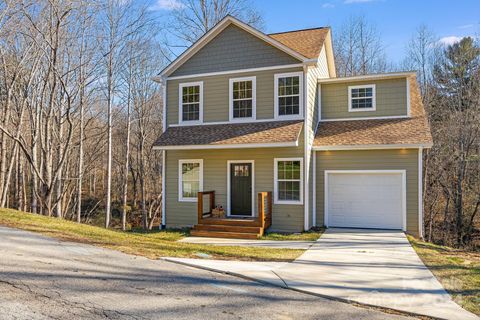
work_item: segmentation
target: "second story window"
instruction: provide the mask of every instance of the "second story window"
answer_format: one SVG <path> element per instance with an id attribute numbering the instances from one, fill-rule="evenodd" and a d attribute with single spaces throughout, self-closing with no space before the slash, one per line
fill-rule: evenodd
<path id="1" fill-rule="evenodd" d="M 303 112 L 303 72 L 293 72 L 295 73 L 277 74 L 275 76 L 275 118 L 297 118 L 302 116 Z"/>
<path id="2" fill-rule="evenodd" d="M 241 120 L 250 120 L 255 119 L 256 107 L 256 77 L 246 77 L 244 78 L 240 78 L 230 79 L 229 84 L 229 94 L 230 116 L 229 114 L 230 121 Z"/>
<path id="3" fill-rule="evenodd" d="M 349 112 L 362 111 L 376 111 L 375 90 L 375 85 L 361 85 L 357 86 L 348 86 L 349 94 Z"/>
<path id="4" fill-rule="evenodd" d="M 203 104 L 203 82 L 196 82 L 192 83 L 184 83 L 180 84 L 179 93 L 179 104 L 180 108 L 179 121 L 180 123 L 184 122 L 193 123 L 198 122 L 202 122 Z"/>

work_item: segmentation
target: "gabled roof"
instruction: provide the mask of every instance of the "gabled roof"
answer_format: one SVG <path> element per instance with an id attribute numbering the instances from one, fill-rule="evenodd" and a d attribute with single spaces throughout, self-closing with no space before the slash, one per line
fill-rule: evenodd
<path id="1" fill-rule="evenodd" d="M 415 76 L 409 76 L 410 92 L 411 118 L 385 119 L 359 120 L 324 122 L 320 122 L 317 129 L 313 145 L 314 149 L 321 150 L 329 150 L 364 146 L 373 147 L 377 146 L 394 145 L 416 146 L 431 147 L 433 142 L 427 117 L 423 105 Z"/>
<path id="2" fill-rule="evenodd" d="M 279 33 L 268 35 L 229 15 L 228 15 L 205 34 L 184 52 L 160 72 L 159 76 L 168 76 L 213 39 L 228 26 L 232 24 L 248 32 L 278 49 L 297 59 L 301 62 L 306 62 L 319 56 L 325 40 L 329 35 L 330 28 L 307 29 L 289 32 Z"/>
<path id="3" fill-rule="evenodd" d="M 303 124 L 303 120 L 296 120 L 292 121 L 275 121 L 261 122 L 220 124 L 210 125 L 181 126 L 169 127 L 154 144 L 154 148 L 159 149 L 165 149 L 186 148 L 190 149 L 225 148 L 257 147 L 294 146 L 298 145 L 298 140 Z"/>
<path id="4" fill-rule="evenodd" d="M 311 59 L 319 56 L 323 45 L 330 30 L 330 27 L 322 27 L 318 28 L 299 30 L 269 34 L 268 36 L 278 41 L 306 57 Z"/>

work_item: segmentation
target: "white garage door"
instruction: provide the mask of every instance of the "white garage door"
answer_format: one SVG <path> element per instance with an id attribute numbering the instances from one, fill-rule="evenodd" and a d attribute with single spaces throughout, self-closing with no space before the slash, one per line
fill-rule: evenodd
<path id="1" fill-rule="evenodd" d="M 371 228 L 390 229 L 403 229 L 404 215 L 404 171 L 385 172 L 353 171 L 326 171 L 326 187 L 327 191 L 326 208 L 326 226 L 333 227 Z"/>

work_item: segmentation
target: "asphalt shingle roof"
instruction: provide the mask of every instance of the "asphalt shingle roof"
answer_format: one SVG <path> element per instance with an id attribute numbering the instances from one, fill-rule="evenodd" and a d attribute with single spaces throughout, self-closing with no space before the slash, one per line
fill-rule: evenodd
<path id="1" fill-rule="evenodd" d="M 278 41 L 284 45 L 308 58 L 317 58 L 320 54 L 323 44 L 328 33 L 330 29 L 327 27 L 320 28 L 301 30 L 270 34 L 268 36 Z"/>
<path id="2" fill-rule="evenodd" d="M 251 144 L 278 143 L 297 142 L 303 125 L 303 120 L 295 120 L 293 121 L 277 121 L 249 123 L 238 123 L 207 125 L 209 124 L 190 126 L 181 126 L 169 127 L 159 138 L 154 145 L 158 147 L 167 146 L 212 145 Z"/>

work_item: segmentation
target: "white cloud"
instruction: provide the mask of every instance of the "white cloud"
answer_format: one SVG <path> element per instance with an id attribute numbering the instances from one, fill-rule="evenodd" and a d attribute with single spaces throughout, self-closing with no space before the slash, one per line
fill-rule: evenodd
<path id="1" fill-rule="evenodd" d="M 466 24 L 464 25 L 458 26 L 459 29 L 465 29 L 472 28 L 476 25 L 474 24 Z"/>
<path id="2" fill-rule="evenodd" d="M 173 10 L 180 9 L 184 7 L 184 4 L 179 0 L 157 0 L 155 4 L 151 7 L 151 9 L 156 10 Z"/>
<path id="3" fill-rule="evenodd" d="M 322 6 L 322 8 L 334 8 L 335 6 L 334 4 L 330 3 L 324 3 Z"/>
<path id="4" fill-rule="evenodd" d="M 378 0 L 345 0 L 344 3 L 345 4 L 363 3 L 365 3 L 377 1 Z"/>
<path id="5" fill-rule="evenodd" d="M 452 45 L 461 41 L 464 37 L 458 36 L 449 36 L 445 37 L 442 37 L 439 41 L 439 43 L 446 46 L 448 45 Z"/>

